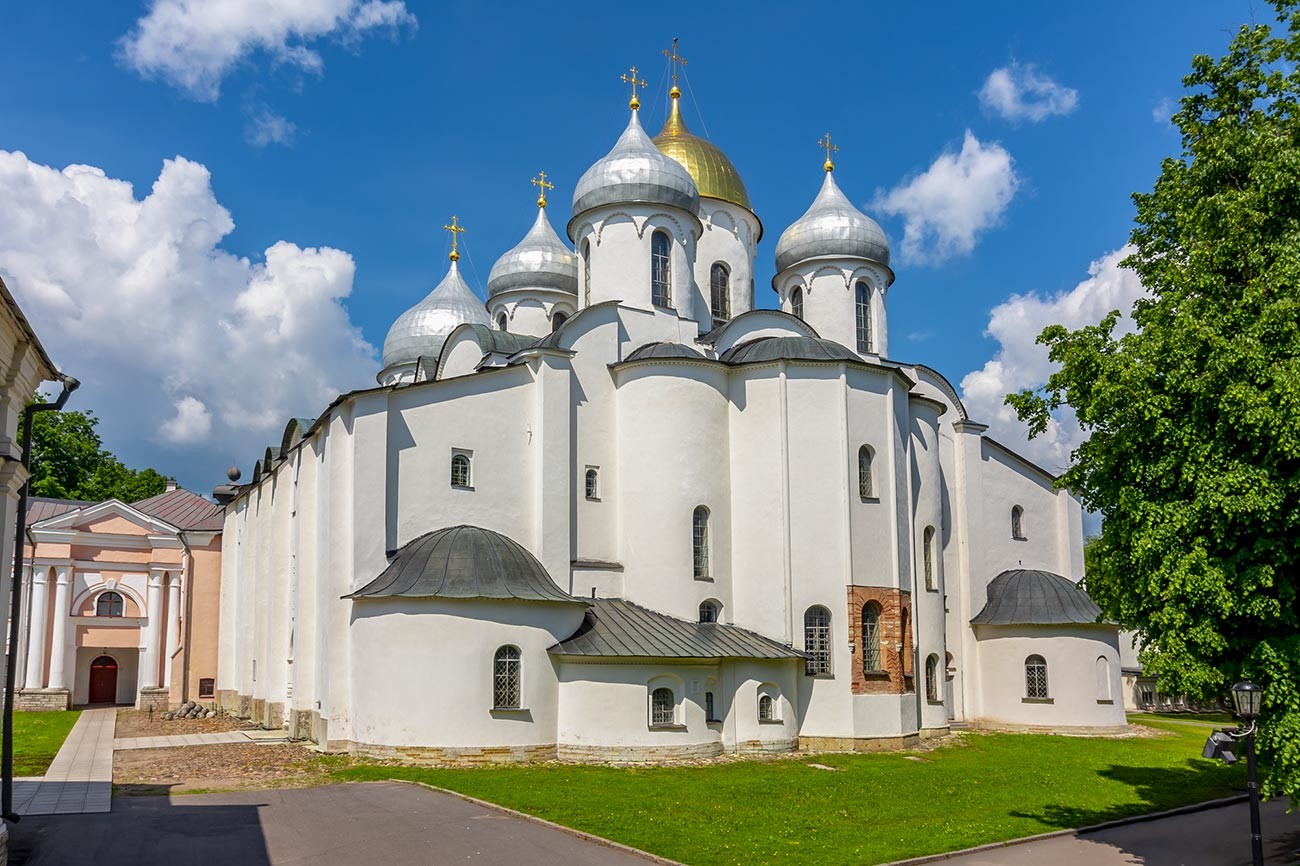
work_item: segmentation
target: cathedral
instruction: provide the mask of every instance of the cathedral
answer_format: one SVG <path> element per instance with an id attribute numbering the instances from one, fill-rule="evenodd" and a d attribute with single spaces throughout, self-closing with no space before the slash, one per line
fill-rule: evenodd
<path id="1" fill-rule="evenodd" d="M 956 726 L 1107 734 L 1124 728 L 1118 633 L 1077 583 L 1083 574 L 1082 508 L 1047 472 L 991 438 L 940 372 L 890 355 L 886 298 L 895 279 L 887 236 L 837 185 L 829 136 L 820 186 L 806 212 L 779 235 L 772 287 L 780 309 L 755 307 L 754 262 L 764 229 L 736 167 L 717 146 L 686 129 L 675 55 L 668 120 L 653 139 L 642 126 L 634 68 L 629 120 L 610 150 L 577 180 L 563 239 L 552 225 L 543 175 L 532 229 L 491 268 L 485 304 L 459 273 L 455 218 L 450 266 L 433 292 L 396 318 L 384 343 L 377 386 L 340 395 L 318 417 L 292 419 L 246 480 L 217 488 L 226 506 L 216 693 L 222 707 L 331 749 L 421 761 L 672 760 L 738 752 L 880 749 L 910 745 Z"/>

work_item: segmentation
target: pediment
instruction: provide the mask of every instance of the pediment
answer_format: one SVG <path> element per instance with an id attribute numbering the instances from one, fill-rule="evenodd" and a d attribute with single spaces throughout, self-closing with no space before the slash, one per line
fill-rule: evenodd
<path id="1" fill-rule="evenodd" d="M 161 534 L 171 535 L 178 532 L 177 528 L 142 512 L 116 499 L 110 499 L 100 503 L 71 511 L 33 525 L 32 530 L 51 531 L 80 532 L 97 534 L 130 535 L 144 537 Z"/>

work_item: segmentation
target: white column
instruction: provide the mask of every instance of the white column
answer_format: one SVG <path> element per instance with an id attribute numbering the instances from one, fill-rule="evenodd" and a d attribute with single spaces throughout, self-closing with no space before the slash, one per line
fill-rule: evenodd
<path id="1" fill-rule="evenodd" d="M 18 654 L 14 657 L 16 681 L 16 687 L 21 690 L 26 687 L 26 668 L 31 638 L 30 633 L 31 620 L 30 616 L 32 600 L 32 582 L 33 567 L 29 564 L 24 566 L 22 577 L 22 605 L 18 614 L 20 618 L 19 631 Z"/>
<path id="2" fill-rule="evenodd" d="M 168 593 L 165 653 L 163 665 L 164 671 L 163 687 L 171 687 L 172 663 L 179 646 L 181 596 L 180 587 L 180 576 L 176 574 L 171 574 L 167 587 Z"/>
<path id="3" fill-rule="evenodd" d="M 141 650 L 138 682 L 140 690 L 157 688 L 159 684 L 159 654 L 161 650 L 164 570 L 154 569 L 150 574 L 147 598 L 146 622 Z"/>
<path id="4" fill-rule="evenodd" d="M 48 569 L 41 567 L 35 567 L 33 572 L 30 629 L 26 670 L 26 688 L 37 689 L 44 686 L 47 609 L 47 595 Z"/>
<path id="5" fill-rule="evenodd" d="M 69 687 L 66 677 L 67 629 L 69 614 L 69 598 L 71 574 L 72 568 L 64 566 L 56 570 L 56 584 L 53 605 L 53 614 L 49 687 L 53 689 L 65 689 Z"/>

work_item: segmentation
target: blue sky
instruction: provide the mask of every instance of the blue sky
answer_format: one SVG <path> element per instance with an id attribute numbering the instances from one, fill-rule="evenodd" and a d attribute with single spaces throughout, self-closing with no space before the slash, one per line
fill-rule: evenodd
<path id="1" fill-rule="evenodd" d="M 1178 135 L 1165 119 L 1194 53 L 1218 53 L 1252 10 L 1247 2 L 1040 4 L 696 4 L 674 17 L 668 9 L 616 3 L 579 16 L 578 7 L 378 0 L 318 0 L 324 18 L 211 22 L 191 0 L 104 3 L 47 1 L 3 10 L 6 71 L 0 84 L 0 185 L 11 214 L 0 217 L 0 269 L 61 366 L 87 382 L 72 405 L 100 413 L 108 445 L 130 463 L 152 465 L 206 491 L 231 461 L 249 469 L 256 447 L 277 440 L 285 418 L 319 413 L 328 391 L 374 382 L 366 345 L 378 348 L 391 321 L 435 284 L 445 267 L 445 222 L 455 212 L 466 226 L 467 276 L 479 291 L 495 258 L 515 243 L 532 222 L 533 174 L 543 168 L 557 184 L 550 211 L 562 232 L 573 183 L 613 143 L 626 121 L 626 89 L 617 76 L 633 63 L 650 82 L 642 122 L 657 132 L 666 106 L 666 47 L 676 35 L 688 61 L 687 122 L 725 150 L 742 173 L 765 231 L 757 262 L 757 303 L 772 307 L 772 254 L 781 230 L 804 211 L 822 182 L 817 138 L 828 129 L 839 146 L 837 180 L 850 197 L 880 221 L 893 241 L 897 279 L 888 296 L 892 356 L 929 365 L 983 393 L 982 409 L 997 414 L 991 392 L 1040 383 L 1046 369 L 1031 342 L 1044 317 L 1084 317 L 1141 289 L 1103 259 L 1126 243 L 1133 213 L 1130 193 L 1151 188 L 1162 158 L 1178 151 Z M 1059 464 L 1077 432 L 1066 429 L 1055 443 L 1033 445 L 1037 458 Z M 1002 101 L 980 95 L 997 69 L 1005 75 Z M 97 167 L 104 178 L 51 175 L 73 164 Z M 131 214 L 134 241 L 118 243 L 116 214 Z M 139 208 L 162 172 L 168 181 L 154 208 Z M 994 429 L 1014 441 L 1017 429 L 1003 416 Z M 261 267 L 280 241 L 283 267 Z M 924 234 L 905 246 L 909 215 Z M 162 166 L 176 156 L 186 160 L 169 177 Z M 319 306 L 306 317 L 293 304 Z"/>

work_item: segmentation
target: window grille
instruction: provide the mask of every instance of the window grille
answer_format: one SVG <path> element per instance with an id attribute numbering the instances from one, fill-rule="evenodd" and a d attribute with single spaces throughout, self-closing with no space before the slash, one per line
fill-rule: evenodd
<path id="1" fill-rule="evenodd" d="M 1021 540 L 1025 538 L 1023 530 L 1023 508 L 1018 505 L 1014 505 L 1011 511 L 1011 529 L 1013 539 Z"/>
<path id="2" fill-rule="evenodd" d="M 592 468 L 587 470 L 585 476 L 585 497 L 589 500 L 594 500 L 598 499 L 598 473 L 596 469 Z"/>
<path id="3" fill-rule="evenodd" d="M 725 265 L 719 262 L 712 265 L 710 276 L 711 313 L 714 322 L 724 321 L 730 318 L 729 309 L 729 271 Z"/>
<path id="4" fill-rule="evenodd" d="M 760 721 L 769 721 L 774 720 L 774 699 L 769 695 L 763 695 L 759 697 L 758 708 L 758 716 Z"/>
<path id="5" fill-rule="evenodd" d="M 805 612 L 805 622 L 804 649 L 807 655 L 805 662 L 805 671 L 807 675 L 827 674 L 831 672 L 831 619 L 829 611 L 821 606 L 812 606 Z"/>
<path id="6" fill-rule="evenodd" d="M 699 623 L 714 623 L 718 622 L 720 610 L 718 603 L 711 600 L 706 600 L 699 605 Z"/>
<path id="7" fill-rule="evenodd" d="M 703 506 L 699 506 L 693 512 L 693 573 L 696 578 L 704 578 L 709 576 L 709 534 L 708 530 L 709 510 Z"/>
<path id="8" fill-rule="evenodd" d="M 451 485 L 455 487 L 470 487 L 470 460 L 468 456 L 464 454 L 456 454 L 452 456 L 451 469 Z"/>
<path id="9" fill-rule="evenodd" d="M 705 707 L 706 721 L 715 721 L 716 719 L 714 697 L 714 693 L 710 691 L 705 693 Z"/>
<path id="10" fill-rule="evenodd" d="M 658 687 L 652 692 L 651 705 L 651 725 L 672 725 L 675 720 L 673 691 L 666 687 Z"/>
<path id="11" fill-rule="evenodd" d="M 124 613 L 124 601 L 122 595 L 113 591 L 101 593 L 96 602 L 96 616 L 103 617 L 122 617 Z"/>
<path id="12" fill-rule="evenodd" d="M 662 231 L 655 231 L 652 235 L 652 301 L 656 306 L 672 307 L 671 288 L 671 246 L 668 234 Z"/>
<path id="13" fill-rule="evenodd" d="M 877 673 L 884 669 L 881 651 L 880 618 L 881 609 L 878 604 L 871 602 L 863 607 L 862 618 L 863 666 L 865 671 Z"/>
<path id="14" fill-rule="evenodd" d="M 792 292 L 790 296 L 791 312 L 796 318 L 803 320 L 804 314 L 803 292 L 801 287 L 796 287 Z"/>
<path id="15" fill-rule="evenodd" d="M 862 353 L 871 353 L 871 327 L 870 290 L 865 282 L 859 281 L 856 285 L 856 296 L 855 300 L 856 314 L 856 330 L 857 352 Z"/>
<path id="16" fill-rule="evenodd" d="M 1047 665 L 1044 658 L 1039 655 L 1031 655 L 1025 660 L 1026 696 L 1032 699 L 1048 699 Z"/>
<path id="17" fill-rule="evenodd" d="M 937 655 L 931 655 L 927 658 L 926 665 L 926 696 L 928 701 L 935 702 L 939 701 L 938 668 L 938 659 Z"/>
<path id="18" fill-rule="evenodd" d="M 521 707 L 521 654 L 517 647 L 508 645 L 499 648 L 495 653 L 493 671 L 493 698 L 494 708 L 505 709 L 517 709 Z"/>
<path id="19" fill-rule="evenodd" d="M 927 525 L 923 534 L 923 560 L 925 585 L 927 590 L 936 590 L 934 559 L 934 544 L 935 528 Z"/>
<path id="20" fill-rule="evenodd" d="M 198 695 L 199 698 L 213 698 L 215 695 L 215 678 L 199 678 Z"/>
<path id="21" fill-rule="evenodd" d="M 869 446 L 865 445 L 860 447 L 858 456 L 859 480 L 859 494 L 862 499 L 869 499 L 874 497 L 873 471 L 873 455 Z"/>

